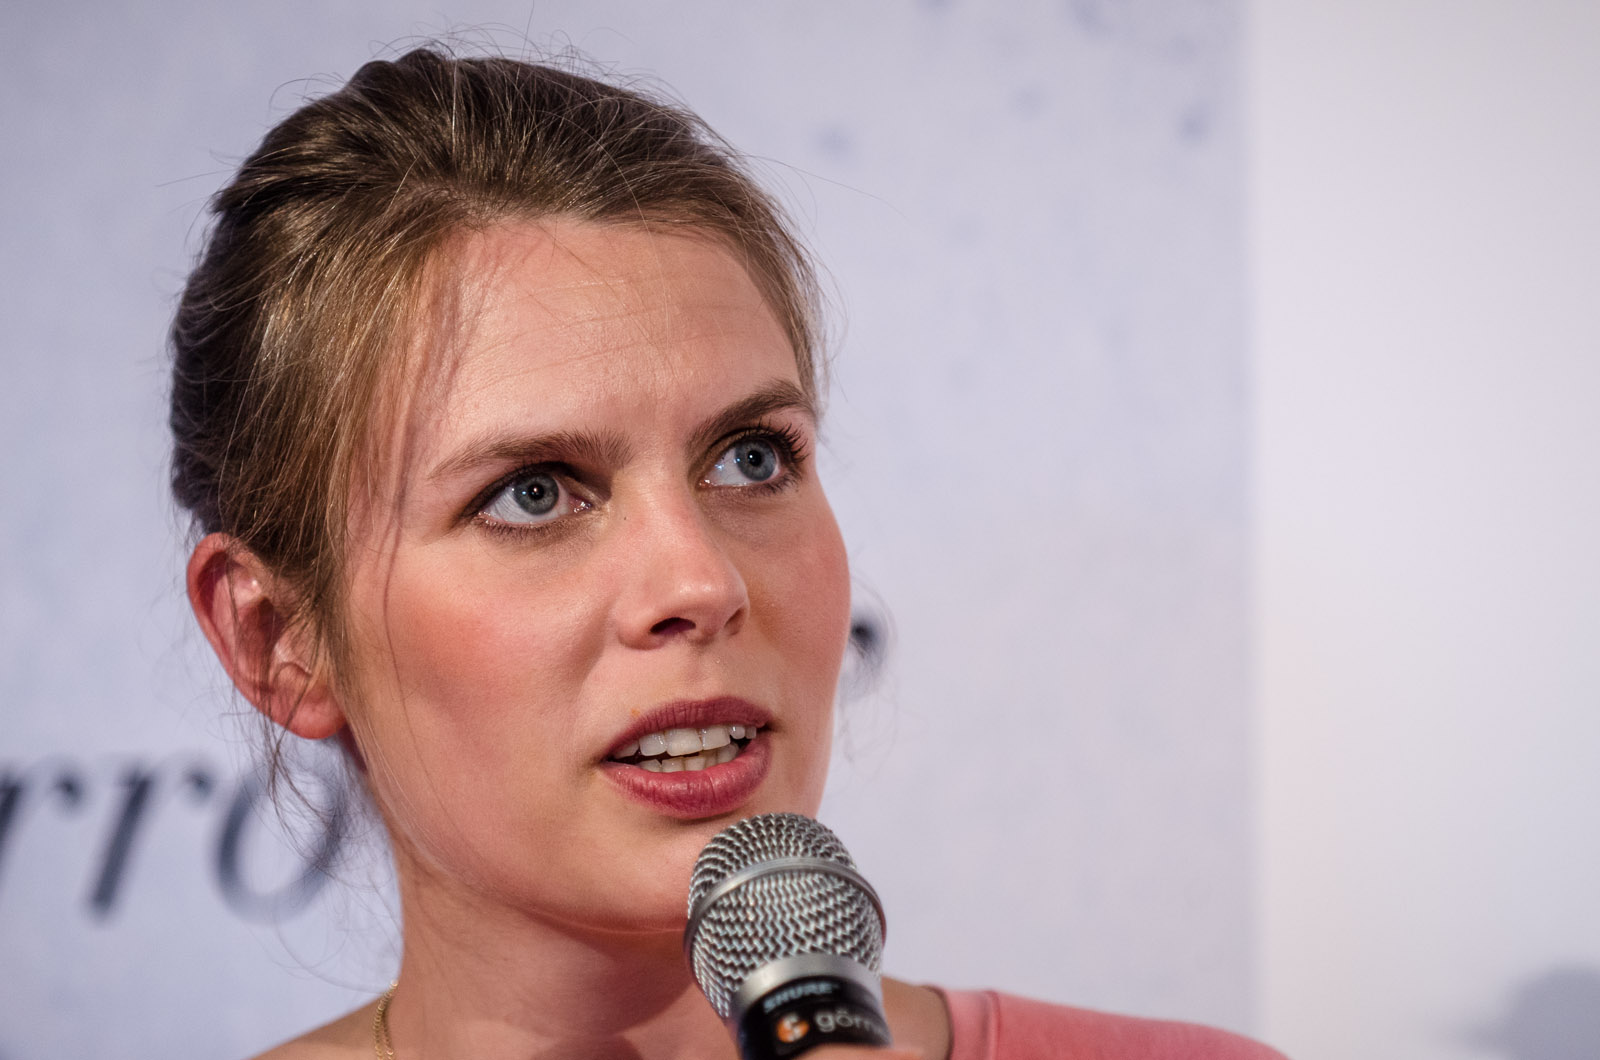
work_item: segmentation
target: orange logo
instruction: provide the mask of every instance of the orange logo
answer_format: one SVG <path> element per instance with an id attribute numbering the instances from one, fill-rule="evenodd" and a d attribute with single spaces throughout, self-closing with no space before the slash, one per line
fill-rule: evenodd
<path id="1" fill-rule="evenodd" d="M 776 1036 L 783 1043 L 793 1043 L 804 1037 L 810 1031 L 810 1025 L 804 1018 L 794 1013 L 790 1013 L 781 1018 L 776 1028 Z"/>

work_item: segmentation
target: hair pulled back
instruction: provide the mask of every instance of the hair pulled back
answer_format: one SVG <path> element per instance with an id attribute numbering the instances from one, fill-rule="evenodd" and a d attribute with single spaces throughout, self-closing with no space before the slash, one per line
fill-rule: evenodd
<path id="1" fill-rule="evenodd" d="M 417 313 L 426 263 L 450 235 L 507 220 L 558 216 L 601 222 L 683 226 L 717 238 L 740 257 L 792 341 L 802 383 L 816 387 L 816 282 L 809 261 L 771 198 L 747 175 L 734 152 L 697 118 L 681 108 L 554 67 L 498 57 L 455 58 L 424 47 L 392 61 L 370 61 L 340 90 L 303 106 L 274 128 L 212 202 L 214 221 L 198 264 L 185 286 L 171 331 L 174 365 L 170 418 L 174 439 L 172 492 L 201 531 L 230 534 L 294 589 L 297 606 L 287 620 L 310 624 L 316 644 L 337 648 L 339 591 L 351 486 L 383 400 L 382 388 Z"/>

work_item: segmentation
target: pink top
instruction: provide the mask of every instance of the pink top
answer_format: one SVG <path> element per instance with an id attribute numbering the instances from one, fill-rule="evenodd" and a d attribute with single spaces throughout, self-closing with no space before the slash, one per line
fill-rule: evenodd
<path id="1" fill-rule="evenodd" d="M 1229 1032 L 1192 1024 L 1135 1018 L 1033 1001 L 991 991 L 941 991 L 950 1015 L 952 1042 L 949 1060 L 1286 1060 L 1279 1052 Z"/>

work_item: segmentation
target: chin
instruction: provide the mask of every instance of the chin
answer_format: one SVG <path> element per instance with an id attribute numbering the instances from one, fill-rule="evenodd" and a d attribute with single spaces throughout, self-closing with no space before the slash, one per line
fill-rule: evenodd
<path id="1" fill-rule="evenodd" d="M 670 932 L 680 936 L 687 920 L 687 899 L 691 872 L 702 849 L 713 837 L 739 820 L 766 813 L 789 812 L 815 816 L 821 793 L 814 797 L 789 797 L 755 801 L 735 812 L 691 821 L 656 818 L 648 829 L 656 835 L 639 843 L 638 856 L 591 875 L 595 904 L 578 917 L 590 928 L 611 932 L 644 933 Z"/>

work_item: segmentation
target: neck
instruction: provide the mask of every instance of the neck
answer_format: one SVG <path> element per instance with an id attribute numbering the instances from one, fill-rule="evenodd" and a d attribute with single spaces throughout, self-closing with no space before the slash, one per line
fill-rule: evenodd
<path id="1" fill-rule="evenodd" d="M 584 1056 L 605 1060 L 671 1060 L 734 1057 L 732 1040 L 694 983 L 675 931 L 629 933 L 600 931 L 542 920 L 513 909 L 454 900 L 403 869 L 400 874 L 405 946 L 398 986 L 387 1017 L 396 1060 L 435 1060 L 440 1057 L 471 1056 L 489 1060 Z"/>

